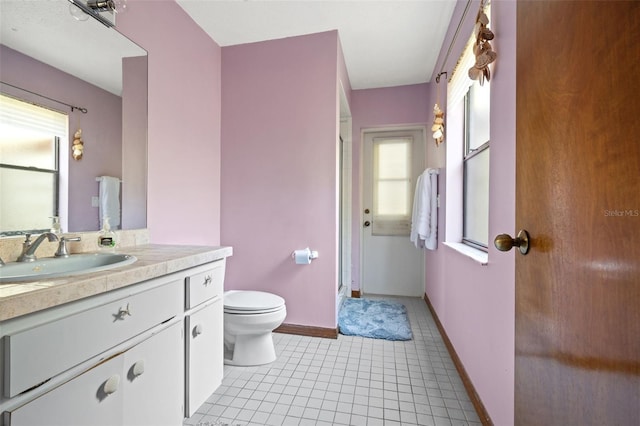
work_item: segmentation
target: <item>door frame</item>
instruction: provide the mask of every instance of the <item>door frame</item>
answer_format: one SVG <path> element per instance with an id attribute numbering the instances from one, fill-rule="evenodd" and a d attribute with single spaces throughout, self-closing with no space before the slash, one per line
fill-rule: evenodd
<path id="1" fill-rule="evenodd" d="M 338 252 L 341 258 L 338 264 L 342 266 L 338 269 L 337 312 L 343 299 L 351 296 L 352 280 L 352 268 L 353 262 L 352 258 L 353 246 L 352 226 L 353 192 L 353 184 L 354 180 L 353 171 L 352 116 L 344 88 L 340 81 L 340 91 L 339 132 L 337 142 L 338 156 L 342 156 L 342 166 L 339 171 L 341 178 L 342 185 L 340 189 L 341 194 L 340 207 L 338 211 L 338 218 L 342 231 L 341 235 L 338 239 Z M 342 288 L 339 287 L 342 281 Z"/>
<path id="2" fill-rule="evenodd" d="M 421 130 L 423 137 L 423 142 L 425 146 L 423 162 L 423 166 L 426 168 L 427 161 L 426 157 L 427 147 L 427 129 L 425 125 L 409 125 L 403 126 L 398 126 L 367 127 L 362 129 L 360 133 L 359 162 L 359 204 L 360 210 L 358 214 L 358 233 L 360 246 L 359 255 L 359 273 L 360 277 L 359 290 L 359 298 L 365 294 L 364 271 L 364 255 L 365 251 L 364 234 L 362 224 L 364 220 L 364 177 L 364 159 L 365 133 L 372 133 L 402 131 L 410 131 Z M 425 282 L 425 262 L 421 262 L 421 269 L 420 274 L 423 287 Z"/>

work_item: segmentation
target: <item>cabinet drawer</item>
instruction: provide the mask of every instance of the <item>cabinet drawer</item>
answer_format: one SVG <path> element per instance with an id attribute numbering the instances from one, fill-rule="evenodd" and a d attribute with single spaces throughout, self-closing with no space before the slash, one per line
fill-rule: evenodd
<path id="1" fill-rule="evenodd" d="M 185 283 L 186 285 L 186 303 L 185 308 L 190 309 L 214 297 L 218 296 L 222 297 L 225 272 L 225 260 L 223 259 L 194 269 L 194 272 L 187 276 Z"/>
<path id="2" fill-rule="evenodd" d="M 179 314 L 183 310 L 182 280 L 178 279 L 140 293 L 132 294 L 112 302 L 41 325 L 5 336 L 4 394 L 8 397 L 12 397 L 26 390 L 147 330 Z"/>

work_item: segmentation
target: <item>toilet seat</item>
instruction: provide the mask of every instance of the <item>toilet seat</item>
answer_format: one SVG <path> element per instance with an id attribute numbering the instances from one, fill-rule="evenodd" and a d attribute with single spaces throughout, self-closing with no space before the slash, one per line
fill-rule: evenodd
<path id="1" fill-rule="evenodd" d="M 231 290 L 224 293 L 224 313 L 231 314 L 241 314 L 245 315 L 271 313 L 284 309 L 285 305 L 285 300 L 281 297 L 270 293 L 258 291 L 237 291 Z"/>
<path id="2" fill-rule="evenodd" d="M 273 343 L 272 332 L 284 322 L 287 312 L 284 298 L 270 293 L 257 291 L 228 291 L 223 294 L 224 318 L 224 363 L 228 365 L 245 366 L 263 365 L 275 361 L 277 357 Z"/>

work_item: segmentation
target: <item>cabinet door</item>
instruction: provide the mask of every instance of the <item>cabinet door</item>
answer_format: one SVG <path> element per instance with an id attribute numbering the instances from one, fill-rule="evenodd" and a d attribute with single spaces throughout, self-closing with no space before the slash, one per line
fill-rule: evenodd
<path id="1" fill-rule="evenodd" d="M 108 426 L 119 425 L 123 423 L 123 387 L 126 380 L 122 373 L 123 369 L 123 356 L 117 356 L 106 361 L 77 377 L 30 402 L 8 413 L 8 426 Z"/>
<path id="2" fill-rule="evenodd" d="M 223 356 L 223 304 L 221 298 L 215 298 L 193 313 L 186 317 L 187 365 L 187 384 L 186 413 L 187 417 L 192 416 L 196 411 L 222 383 L 224 363 Z"/>
<path id="3" fill-rule="evenodd" d="M 129 350 L 124 355 L 124 368 L 123 373 L 124 389 L 124 425 L 144 426 L 181 425 L 184 417 L 183 403 L 184 399 L 184 350 L 182 322 L 178 322 Z"/>

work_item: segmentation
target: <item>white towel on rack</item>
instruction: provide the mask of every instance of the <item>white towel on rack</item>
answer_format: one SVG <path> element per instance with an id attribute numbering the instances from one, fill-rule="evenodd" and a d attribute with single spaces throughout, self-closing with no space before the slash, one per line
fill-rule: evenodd
<path id="1" fill-rule="evenodd" d="M 424 239 L 419 237 L 419 231 L 420 227 L 424 222 L 424 216 L 425 209 L 423 197 L 423 174 L 421 174 L 417 180 L 414 196 L 412 214 L 410 241 L 418 248 L 424 248 Z"/>
<path id="2" fill-rule="evenodd" d="M 416 185 L 412 215 L 412 219 L 410 241 L 418 248 L 426 248 L 432 250 L 437 249 L 437 181 L 438 169 L 430 169 L 425 170 L 419 177 Z"/>
<path id="3" fill-rule="evenodd" d="M 120 224 L 120 179 L 115 177 L 106 176 L 102 176 L 97 179 L 99 182 L 99 215 L 100 227 L 103 228 L 103 218 L 108 216 L 111 229 L 118 229 Z"/>

